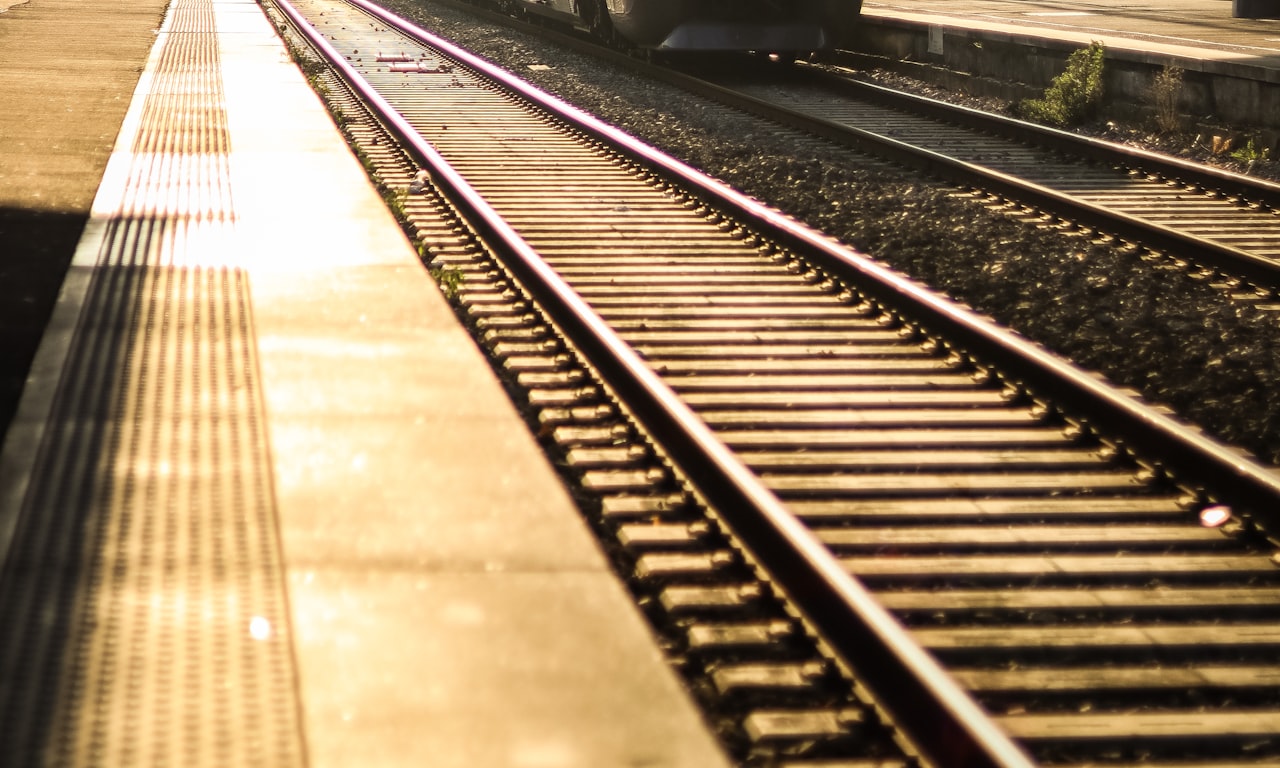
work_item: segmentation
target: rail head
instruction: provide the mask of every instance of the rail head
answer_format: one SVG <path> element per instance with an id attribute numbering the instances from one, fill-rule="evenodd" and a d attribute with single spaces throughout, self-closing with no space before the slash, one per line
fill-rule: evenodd
<path id="1" fill-rule="evenodd" d="M 564 117 L 580 130 L 615 145 L 650 168 L 759 227 L 781 243 L 815 260 L 860 289 L 867 289 L 888 306 L 908 306 L 932 331 L 956 338 L 971 355 L 997 367 L 1003 375 L 1055 400 L 1072 413 L 1097 424 L 1115 425 L 1135 450 L 1162 458 L 1167 469 L 1194 484 L 1232 489 L 1238 507 L 1267 522 L 1273 530 L 1280 529 L 1280 474 L 1238 450 L 1215 441 L 1199 431 L 1136 400 L 1020 336 L 957 307 L 953 302 L 868 258 L 817 233 L 778 212 L 547 93 L 465 52 L 460 53 L 491 77 L 512 87 L 524 98 Z M 1253 277 L 1280 281 L 1280 266 L 1248 254 L 1212 244 L 1209 250 L 1236 265 L 1251 264 Z M 1168 247 L 1184 244 L 1184 236 L 1138 221 L 1134 226 L 1167 238 L 1159 241 Z M 365 0 L 350 1 L 379 13 L 388 24 L 396 19 Z M 439 39 L 409 24 L 406 33 L 423 35 L 434 44 Z M 960 162 L 929 153 L 932 162 L 950 166 Z M 1035 187 L 1048 201 L 1063 197 L 1054 191 Z M 1013 185 L 1002 175 L 987 170 L 986 174 Z M 457 50 L 446 42 L 440 41 L 446 49 Z M 885 136 L 884 142 L 901 144 Z"/>
<path id="2" fill-rule="evenodd" d="M 841 144 L 867 148 L 880 156 L 951 183 L 982 190 L 1055 215 L 1086 229 L 1093 229 L 1252 283 L 1259 287 L 1280 291 L 1280 262 L 1101 206 L 1023 179 L 848 124 L 796 112 L 684 73 L 649 67 L 644 71 L 665 81 L 792 128 Z M 1145 172 L 1247 199 L 1270 201 L 1280 207 L 1280 186 L 1134 148 L 1125 147 L 1001 116 L 897 91 L 815 70 L 812 74 L 871 101 L 914 112 L 963 127 L 975 129 L 1108 164 L 1142 168 Z"/>
<path id="3" fill-rule="evenodd" d="M 1140 452 L 1162 457 L 1167 468 L 1190 483 L 1232 489 L 1237 506 L 1266 521 L 1270 529 L 1280 529 L 1280 476 L 1276 471 L 1180 422 L 1141 403 L 1020 336 L 960 308 L 946 298 L 799 223 L 608 124 L 417 27 L 406 23 L 365 0 L 350 0 L 381 19 L 452 53 L 520 94 L 525 99 L 561 116 L 576 128 L 612 144 L 631 157 L 765 231 L 782 244 L 804 254 L 889 306 L 911 307 L 910 312 L 932 331 L 955 338 L 966 352 L 998 368 L 1008 378 L 1056 400 L 1075 415 L 1098 424 L 1113 425 L 1129 437 L 1129 445 Z"/>
<path id="4" fill-rule="evenodd" d="M 1280 208 L 1280 184 L 1239 174 L 1139 148 L 1126 146 L 1060 129 L 1027 122 L 1016 118 L 900 91 L 828 71 L 814 70 L 815 74 L 834 85 L 857 92 L 860 96 L 888 106 L 893 106 L 928 115 L 936 119 L 1022 141 L 1108 165 L 1117 164 L 1155 176 L 1265 205 L 1271 208 Z"/>

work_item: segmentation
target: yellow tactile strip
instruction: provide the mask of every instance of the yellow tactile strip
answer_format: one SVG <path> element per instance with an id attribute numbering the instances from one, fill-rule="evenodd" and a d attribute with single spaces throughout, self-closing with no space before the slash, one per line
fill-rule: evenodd
<path id="1" fill-rule="evenodd" d="M 97 260 L 0 584 L 0 762 L 28 765 L 290 766 L 304 763 L 287 612 L 247 278 L 240 269 L 198 265 L 236 220 L 227 182 L 229 148 L 210 0 L 176 0 L 158 41 L 124 192 L 102 236 Z"/>

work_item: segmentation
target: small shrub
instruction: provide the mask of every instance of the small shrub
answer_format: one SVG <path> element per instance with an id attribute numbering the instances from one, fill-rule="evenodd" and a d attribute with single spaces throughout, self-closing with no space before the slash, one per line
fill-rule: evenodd
<path id="1" fill-rule="evenodd" d="M 1254 165 L 1261 161 L 1267 161 L 1270 157 L 1270 148 L 1266 147 L 1260 147 L 1256 145 L 1254 139 L 1250 138 L 1247 142 L 1245 146 L 1230 152 L 1230 156 L 1237 161 L 1246 165 L 1246 172 L 1251 171 Z"/>
<path id="2" fill-rule="evenodd" d="M 1184 70 L 1174 65 L 1167 65 L 1155 76 L 1151 92 L 1157 126 L 1162 133 L 1175 133 L 1181 125 L 1181 117 L 1178 111 L 1178 104 L 1183 86 Z"/>
<path id="3" fill-rule="evenodd" d="M 1042 99 L 1029 99 L 1020 103 L 1017 112 L 1021 118 L 1062 127 L 1081 124 L 1095 115 L 1101 102 L 1103 91 L 1103 66 L 1106 53 L 1101 42 L 1095 41 L 1088 48 L 1075 51 L 1068 57 L 1066 69 L 1052 81 Z"/>

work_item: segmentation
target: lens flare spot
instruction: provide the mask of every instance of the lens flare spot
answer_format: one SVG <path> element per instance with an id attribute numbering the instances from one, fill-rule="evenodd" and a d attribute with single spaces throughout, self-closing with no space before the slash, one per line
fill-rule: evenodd
<path id="1" fill-rule="evenodd" d="M 1231 519 L 1232 515 L 1230 507 L 1223 505 L 1215 505 L 1204 508 L 1199 515 L 1201 525 L 1208 528 L 1213 528 L 1220 527 Z"/>
<path id="2" fill-rule="evenodd" d="M 249 634 L 254 640 L 264 641 L 270 638 L 272 633 L 272 627 L 269 620 L 260 616 L 255 616 L 250 620 L 249 627 Z"/>

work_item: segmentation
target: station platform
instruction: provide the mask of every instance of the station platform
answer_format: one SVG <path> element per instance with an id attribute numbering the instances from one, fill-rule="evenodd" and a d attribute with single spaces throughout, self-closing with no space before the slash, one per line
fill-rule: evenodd
<path id="1" fill-rule="evenodd" d="M 1180 102 L 1186 115 L 1255 132 L 1274 143 L 1280 136 L 1280 19 L 1234 17 L 1232 0 L 1029 0 L 864 0 L 861 21 L 849 45 L 853 50 L 902 67 L 904 72 L 951 87 L 1011 99 L 1035 96 L 1063 69 L 1067 55 L 1098 40 L 1107 49 L 1106 98 L 1113 104 L 1138 106 L 1150 103 L 1152 79 L 1166 66 L 1178 66 L 1186 73 Z"/>
<path id="2" fill-rule="evenodd" d="M 36 268 L 44 281 L 69 262 L 0 456 L 0 763 L 24 766 L 180 765 L 505 767 L 724 766 L 729 765 L 547 460 L 254 0 L 128 0 L 87 6 L 77 0 L 29 0 L 0 12 L 0 263 L 16 280 Z"/>

